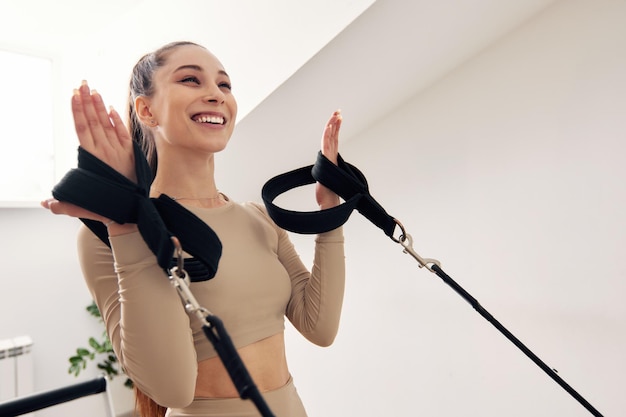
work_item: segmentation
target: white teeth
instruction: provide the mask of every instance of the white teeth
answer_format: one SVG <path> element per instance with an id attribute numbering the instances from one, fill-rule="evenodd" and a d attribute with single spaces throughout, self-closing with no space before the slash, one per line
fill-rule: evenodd
<path id="1" fill-rule="evenodd" d="M 223 124 L 224 123 L 224 119 L 223 117 L 215 116 L 201 116 L 196 118 L 193 120 L 200 123 Z"/>

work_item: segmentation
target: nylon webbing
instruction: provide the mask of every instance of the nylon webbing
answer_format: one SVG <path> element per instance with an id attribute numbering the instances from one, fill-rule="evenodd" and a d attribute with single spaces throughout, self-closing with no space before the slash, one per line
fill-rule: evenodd
<path id="1" fill-rule="evenodd" d="M 365 176 L 354 166 L 344 161 L 339 154 L 337 166 L 327 158 L 319 151 L 315 164 L 294 170 L 274 177 L 265 183 L 262 190 L 262 197 L 268 213 L 277 225 L 287 230 L 297 233 L 310 234 L 327 232 L 345 224 L 354 209 L 358 211 L 375 225 L 384 231 L 387 236 L 392 237 L 395 228 L 396 222 L 370 194 Z M 314 183 L 318 181 L 341 197 L 345 202 L 333 208 L 317 211 L 301 212 L 284 209 L 272 204 L 276 197 L 285 192 L 297 187 Z"/>
<path id="2" fill-rule="evenodd" d="M 148 196 L 152 175 L 147 162 L 137 144 L 134 144 L 136 170 L 138 182 L 134 183 L 82 148 L 78 152 L 78 167 L 69 171 L 53 190 L 53 196 L 60 201 L 65 201 L 87 209 L 120 223 L 136 223 L 143 238 L 156 257 L 159 265 L 164 269 L 171 268 L 174 249 L 171 239 L 173 235 L 178 237 L 186 252 L 193 256 L 191 263 L 200 272 L 192 275 L 194 281 L 212 278 L 216 273 L 222 247 L 218 237 L 208 225 L 166 195 L 151 200 Z M 345 224 L 355 208 L 391 238 L 397 223 L 370 194 L 366 178 L 359 169 L 348 163 L 339 154 L 337 166 L 319 152 L 315 164 L 279 175 L 267 181 L 262 190 L 262 197 L 270 217 L 281 227 L 292 232 L 310 234 L 327 232 Z M 344 203 L 330 209 L 308 212 L 301 212 L 284 209 L 273 204 L 274 199 L 280 194 L 297 187 L 315 183 L 317 180 L 343 198 Z M 100 222 L 86 219 L 81 219 L 103 242 L 110 246 L 106 229 Z"/>
<path id="3" fill-rule="evenodd" d="M 190 278 L 194 281 L 210 279 L 215 275 L 221 255 L 222 247 L 218 237 L 210 227 L 196 216 L 169 197 L 163 194 L 157 199 L 149 199 L 149 189 L 152 179 L 151 170 L 139 146 L 134 142 L 135 164 L 137 179 L 137 185 L 81 147 L 78 151 L 78 167 L 69 171 L 53 189 L 52 194 L 57 200 L 71 203 L 113 220 L 118 223 L 136 223 L 140 233 L 148 246 L 157 258 L 158 264 L 165 270 L 172 266 L 174 246 L 170 237 L 177 236 L 186 252 L 193 256 L 194 269 L 201 270 Z M 101 222 L 85 219 L 81 219 L 105 244 L 110 245 L 106 228 Z"/>

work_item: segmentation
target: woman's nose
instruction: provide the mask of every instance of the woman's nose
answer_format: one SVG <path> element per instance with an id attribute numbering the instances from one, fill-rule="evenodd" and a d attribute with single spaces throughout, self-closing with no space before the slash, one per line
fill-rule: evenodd
<path id="1" fill-rule="evenodd" d="M 224 94 L 219 87 L 219 86 L 214 85 L 212 86 L 207 87 L 207 91 L 205 93 L 204 100 L 208 102 L 218 103 L 223 103 L 225 100 L 225 96 Z"/>

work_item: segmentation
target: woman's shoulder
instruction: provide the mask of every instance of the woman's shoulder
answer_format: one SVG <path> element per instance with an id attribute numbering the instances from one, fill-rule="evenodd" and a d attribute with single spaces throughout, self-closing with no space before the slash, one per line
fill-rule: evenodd
<path id="1" fill-rule="evenodd" d="M 255 213 L 259 213 L 269 218 L 269 216 L 265 207 L 263 204 L 253 201 L 246 201 L 248 202 L 239 203 L 240 206 L 245 210 Z"/>
<path id="2" fill-rule="evenodd" d="M 270 226 L 275 229 L 279 230 L 280 229 L 276 224 L 271 218 L 268 213 L 265 206 L 261 203 L 253 201 L 249 201 L 238 204 L 244 212 L 249 216 L 254 218 L 260 222 L 262 222 Z"/>

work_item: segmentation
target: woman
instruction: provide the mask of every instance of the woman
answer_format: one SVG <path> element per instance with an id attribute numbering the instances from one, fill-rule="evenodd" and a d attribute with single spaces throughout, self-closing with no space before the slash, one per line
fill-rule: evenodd
<path id="1" fill-rule="evenodd" d="M 309 341 L 325 347 L 333 342 L 338 327 L 344 288 L 344 265 L 343 236 L 341 228 L 317 236 L 314 265 L 311 272 L 303 265 L 284 231 L 272 222 L 262 206 L 254 203 L 237 204 L 218 190 L 214 176 L 214 154 L 226 148 L 234 128 L 237 108 L 229 77 L 219 60 L 202 46 L 187 41 L 167 45 L 141 58 L 134 68 L 130 84 L 129 119 L 130 135 L 116 110 L 107 111 L 99 94 L 84 82 L 72 97 L 72 109 L 80 146 L 135 182 L 133 140 L 141 142 L 155 173 L 150 193 L 153 198 L 165 193 L 204 221 L 215 231 L 224 247 L 214 279 L 191 284 L 191 289 L 200 304 L 222 319 L 244 363 L 272 411 L 278 416 L 298 417 L 307 415 L 291 380 L 285 356 L 284 315 Z M 199 321 L 189 316 L 134 224 L 120 224 L 71 204 L 51 199 L 42 204 L 54 213 L 100 221 L 107 226 L 110 248 L 84 226 L 79 233 L 79 256 L 86 282 L 102 314 L 117 357 L 138 390 L 138 401 L 144 415 L 159 415 L 166 407 L 168 417 L 185 416 L 259 415 L 253 404 L 239 399 L 237 392 L 220 360 L 202 332 Z M 336 164 L 341 114 L 334 112 L 327 124 L 322 137 L 322 153 Z M 321 209 L 339 205 L 339 197 L 318 183 L 314 194 Z"/>

